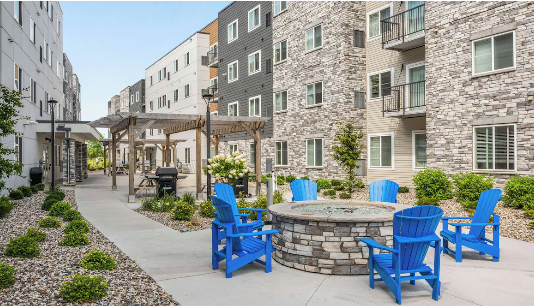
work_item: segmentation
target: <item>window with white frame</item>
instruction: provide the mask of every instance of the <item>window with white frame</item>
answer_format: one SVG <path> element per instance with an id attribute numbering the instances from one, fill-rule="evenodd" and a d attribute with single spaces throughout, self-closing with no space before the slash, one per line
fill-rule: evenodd
<path id="1" fill-rule="evenodd" d="M 162 106 L 161 97 L 158 97 L 158 108 L 161 108 Z"/>
<path id="2" fill-rule="evenodd" d="M 53 67 L 51 66 L 52 60 L 52 49 L 50 45 L 48 45 L 48 52 L 47 61 L 50 67 Z"/>
<path id="3" fill-rule="evenodd" d="M 30 78 L 31 90 L 31 101 L 34 103 L 36 103 L 37 99 L 36 94 L 37 89 L 37 85 L 36 81 L 35 81 Z"/>
<path id="4" fill-rule="evenodd" d="M 228 30 L 228 43 L 229 43 L 237 39 L 238 39 L 238 21 L 236 18 L 236 20 L 229 24 L 227 28 Z"/>
<path id="5" fill-rule="evenodd" d="M 59 37 L 60 35 L 60 30 L 61 24 L 58 18 L 57 19 L 57 33 Z"/>
<path id="6" fill-rule="evenodd" d="M 162 133 L 162 129 L 158 129 L 158 135 L 160 135 Z"/>
<path id="7" fill-rule="evenodd" d="M 427 165 L 427 152 L 426 154 L 427 142 L 426 131 L 413 131 L 412 136 L 412 141 L 413 169 L 424 169 Z"/>
<path id="8" fill-rule="evenodd" d="M 288 164 L 288 158 L 287 141 L 276 141 L 275 144 L 275 165 L 278 166 L 287 166 Z M 322 166 L 322 162 L 321 160 L 321 164 Z"/>
<path id="9" fill-rule="evenodd" d="M 393 168 L 393 159 L 394 153 L 393 148 L 394 138 L 393 133 L 389 133 L 385 134 L 375 134 L 369 135 L 369 168 Z"/>
<path id="10" fill-rule="evenodd" d="M 174 101 L 178 101 L 179 97 L 179 90 L 177 89 L 175 90 L 174 91 Z"/>
<path id="11" fill-rule="evenodd" d="M 184 98 L 188 98 L 190 95 L 190 85 L 188 84 L 184 86 Z"/>
<path id="12" fill-rule="evenodd" d="M 134 102 L 134 95 L 131 95 L 130 100 L 130 104 L 131 106 Z"/>
<path id="13" fill-rule="evenodd" d="M 162 106 L 167 106 L 167 102 L 166 95 L 163 95 L 162 100 Z"/>
<path id="14" fill-rule="evenodd" d="M 260 26 L 261 21 L 260 16 L 260 5 L 257 6 L 248 12 L 248 30 L 249 32 L 255 29 Z"/>
<path id="15" fill-rule="evenodd" d="M 228 66 L 228 83 L 238 80 L 238 61 L 237 61 L 230 63 Z"/>
<path id="16" fill-rule="evenodd" d="M 151 87 L 153 84 L 153 76 L 150 76 L 150 80 L 149 83 Z"/>
<path id="17" fill-rule="evenodd" d="M 229 150 L 230 154 L 232 154 L 238 152 L 238 148 L 237 144 L 230 144 L 229 146 Z"/>
<path id="18" fill-rule="evenodd" d="M 210 146 L 210 158 L 213 158 L 215 155 L 215 146 Z"/>
<path id="19" fill-rule="evenodd" d="M 279 112 L 287 110 L 287 90 L 283 91 L 281 91 L 274 94 L 275 108 L 275 112 Z"/>
<path id="20" fill-rule="evenodd" d="M 22 91 L 23 87 L 22 79 L 23 75 L 23 71 L 21 67 L 19 67 L 15 62 L 14 67 L 14 87 L 16 91 Z"/>
<path id="21" fill-rule="evenodd" d="M 153 111 L 153 101 L 150 101 L 149 103 L 149 107 L 150 111 Z"/>
<path id="22" fill-rule="evenodd" d="M 375 38 L 380 37 L 382 30 L 380 21 L 391 16 L 391 4 L 389 4 L 385 7 L 383 7 L 376 10 L 372 11 L 367 14 L 367 26 L 368 40 Z"/>
<path id="23" fill-rule="evenodd" d="M 35 43 L 35 34 L 36 26 L 34 21 L 32 17 L 30 15 L 30 40 L 31 40 L 34 45 Z"/>
<path id="24" fill-rule="evenodd" d="M 21 26 L 23 25 L 23 10 L 22 1 L 14 1 L 14 17 Z"/>
<path id="25" fill-rule="evenodd" d="M 135 96 L 136 94 L 136 102 L 139 102 L 139 92 L 136 92 Z"/>
<path id="26" fill-rule="evenodd" d="M 472 43 L 473 61 L 473 68 L 474 74 L 496 71 L 503 69 L 515 67 L 515 32 L 509 32 L 507 33 L 501 34 L 473 41 Z"/>
<path id="27" fill-rule="evenodd" d="M 286 10 L 287 8 L 287 1 L 274 1 L 274 15 L 276 15 Z"/>
<path id="28" fill-rule="evenodd" d="M 275 64 L 286 60 L 287 58 L 287 40 L 286 40 L 279 42 L 274 45 L 274 62 Z"/>
<path id="29" fill-rule="evenodd" d="M 154 130 L 152 129 L 149 130 L 149 135 L 152 136 L 154 135 Z"/>
<path id="30" fill-rule="evenodd" d="M 255 143 L 250 143 L 249 146 L 249 164 L 251 165 L 255 165 L 256 157 L 256 148 Z"/>
<path id="31" fill-rule="evenodd" d="M 257 116 L 255 117 L 260 117 L 261 115 L 261 96 L 257 96 L 249 99 L 249 116 L 252 117 Z"/>
<path id="32" fill-rule="evenodd" d="M 306 106 L 311 106 L 321 104 L 323 103 L 323 96 L 322 92 L 323 82 L 318 82 L 314 83 L 308 84 L 306 86 Z"/>
<path id="33" fill-rule="evenodd" d="M 319 25 L 312 28 L 306 30 L 305 35 L 305 42 L 306 40 L 305 50 L 308 51 L 318 48 L 322 46 L 322 25 Z"/>
<path id="34" fill-rule="evenodd" d="M 516 126 L 512 124 L 510 125 L 478 126 L 474 127 L 474 156 L 475 160 L 474 165 L 475 170 L 516 171 Z"/>
<path id="35" fill-rule="evenodd" d="M 306 161 L 307 159 L 306 165 L 309 167 L 322 167 L 323 165 L 323 139 L 319 138 L 315 139 L 307 139 L 306 142 Z"/>
<path id="36" fill-rule="evenodd" d="M 177 72 L 179 69 L 179 61 L 177 58 L 174 62 L 174 72 Z"/>
<path id="37" fill-rule="evenodd" d="M 210 79 L 210 87 L 212 87 L 217 88 L 218 86 L 218 77 L 213 77 L 215 78 Z"/>
<path id="38" fill-rule="evenodd" d="M 166 71 L 166 67 L 165 66 L 162 70 L 162 79 L 166 79 L 166 73 L 167 75 Z"/>
<path id="39" fill-rule="evenodd" d="M 184 67 L 188 66 L 190 63 L 190 58 L 189 53 L 188 51 L 185 55 L 184 53 Z"/>
<path id="40" fill-rule="evenodd" d="M 210 112 L 210 115 L 214 116 L 218 116 L 218 111 L 212 111 L 214 112 Z"/>
<path id="41" fill-rule="evenodd" d="M 369 94 L 368 95 L 370 99 L 377 99 L 390 94 L 390 89 L 392 85 L 392 79 L 393 69 L 389 69 L 387 70 L 378 72 L 370 73 L 368 77 Z"/>
<path id="42" fill-rule="evenodd" d="M 249 75 L 256 73 L 261 71 L 261 50 L 260 50 L 253 53 L 248 56 L 248 69 Z"/>
<path id="43" fill-rule="evenodd" d="M 15 154 L 15 161 L 20 162 L 22 162 L 22 137 L 16 136 L 15 135 L 14 142 L 14 150 L 16 151 Z"/>
<path id="44" fill-rule="evenodd" d="M 190 148 L 185 148 L 185 162 L 186 164 L 190 164 L 191 163 L 190 156 L 191 158 L 190 153 Z"/>
<path id="45" fill-rule="evenodd" d="M 239 116 L 238 111 L 238 102 L 228 103 L 228 116 Z"/>

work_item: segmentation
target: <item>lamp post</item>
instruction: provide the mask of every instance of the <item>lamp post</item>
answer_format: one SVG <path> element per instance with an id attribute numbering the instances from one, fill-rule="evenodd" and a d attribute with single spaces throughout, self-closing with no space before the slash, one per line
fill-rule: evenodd
<path id="1" fill-rule="evenodd" d="M 52 190 L 55 190 L 55 115 L 54 110 L 55 112 L 55 106 L 57 103 L 57 101 L 53 99 L 50 100 L 46 102 L 48 102 L 51 109 L 51 147 L 52 163 L 52 167 L 51 172 L 52 178 L 51 182 Z"/>
<path id="2" fill-rule="evenodd" d="M 213 99 L 215 90 L 217 90 L 216 86 L 211 86 L 206 89 L 202 89 L 202 96 L 205 101 L 207 106 L 206 113 L 206 127 L 207 149 L 207 161 L 206 165 L 208 166 L 211 153 L 211 142 L 210 129 L 211 131 L 210 124 L 210 101 Z M 207 176 L 207 182 L 206 186 L 207 194 L 207 199 L 211 199 L 211 176 L 207 168 L 206 174 Z"/>

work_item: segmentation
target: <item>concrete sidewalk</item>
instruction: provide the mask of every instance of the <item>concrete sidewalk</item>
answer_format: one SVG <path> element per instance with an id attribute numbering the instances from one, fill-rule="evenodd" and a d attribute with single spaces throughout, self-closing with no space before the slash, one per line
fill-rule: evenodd
<path id="1" fill-rule="evenodd" d="M 111 192 L 109 177 L 93 173 L 87 181 L 74 188 L 79 209 L 83 216 L 87 219 L 151 276 L 182 305 L 234 305 L 244 303 L 258 305 L 378 305 L 396 305 L 393 296 L 383 283 L 377 283 L 374 290 L 369 288 L 367 276 L 329 276 L 305 272 L 285 267 L 273 261 L 273 273 L 265 274 L 262 266 L 254 263 L 234 272 L 232 279 L 225 279 L 224 261 L 220 270 L 213 271 L 211 267 L 211 234 L 209 230 L 186 233 L 180 233 L 131 210 L 135 206 L 126 204 L 127 187 L 118 179 L 118 191 Z M 450 255 L 442 255 L 442 294 L 439 301 L 441 305 L 531 305 L 534 294 L 534 244 L 501 237 L 501 262 L 495 263 L 487 256 L 479 256 L 476 252 L 464 251 L 464 261 L 458 265 Z M 431 288 L 423 281 L 416 281 L 416 287 L 404 282 L 402 289 L 402 304 L 429 305 L 436 303 L 431 298 Z"/>

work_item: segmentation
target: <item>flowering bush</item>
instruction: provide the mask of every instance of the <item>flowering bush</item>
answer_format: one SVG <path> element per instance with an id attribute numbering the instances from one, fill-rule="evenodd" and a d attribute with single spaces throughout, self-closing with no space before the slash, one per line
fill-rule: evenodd
<path id="1" fill-rule="evenodd" d="M 218 155 L 213 158 L 208 160 L 209 164 L 207 167 L 207 171 L 217 179 L 234 186 L 236 180 L 241 177 L 249 171 L 246 165 L 247 161 L 244 157 L 236 152 L 232 154 L 222 154 Z"/>

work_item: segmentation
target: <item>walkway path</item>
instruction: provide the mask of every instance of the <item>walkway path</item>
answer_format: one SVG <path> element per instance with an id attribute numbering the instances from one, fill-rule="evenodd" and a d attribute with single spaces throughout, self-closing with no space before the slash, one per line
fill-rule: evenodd
<path id="1" fill-rule="evenodd" d="M 112 193 L 108 176 L 92 173 L 89 179 L 75 189 L 79 211 L 126 254 L 133 259 L 169 293 L 184 306 L 195 305 L 234 305 L 238 304 L 271 305 L 336 305 L 395 305 L 393 295 L 379 282 L 373 290 L 368 287 L 368 276 L 328 276 L 304 272 L 282 266 L 273 261 L 273 273 L 265 274 L 261 266 L 253 264 L 234 272 L 232 279 L 226 279 L 223 270 L 213 271 L 211 267 L 210 230 L 187 233 L 180 233 L 131 210 L 132 204 L 125 203 L 127 196 L 126 179 L 118 181 L 119 190 Z M 470 252 L 461 264 L 456 264 L 451 256 L 442 256 L 442 294 L 439 305 L 531 305 L 533 299 L 534 277 L 534 244 L 502 238 L 502 261 L 494 263 Z M 433 305 L 429 286 L 418 280 L 416 287 L 406 283 L 403 287 L 403 303 L 413 305 Z"/>

